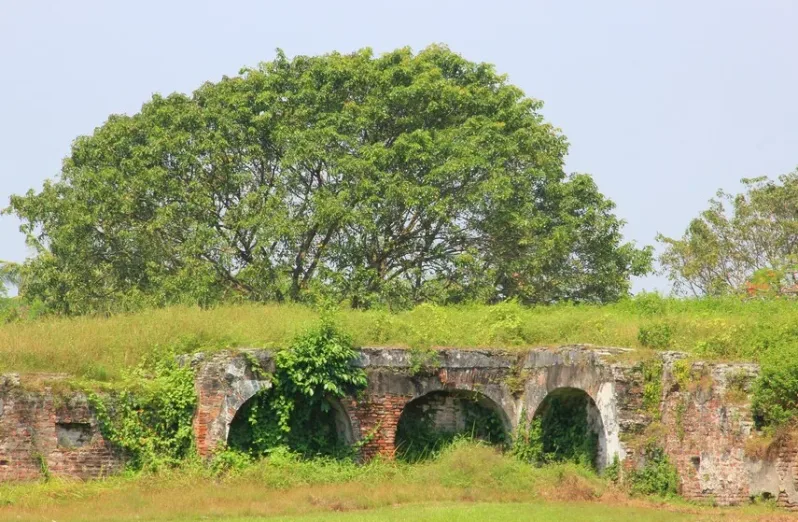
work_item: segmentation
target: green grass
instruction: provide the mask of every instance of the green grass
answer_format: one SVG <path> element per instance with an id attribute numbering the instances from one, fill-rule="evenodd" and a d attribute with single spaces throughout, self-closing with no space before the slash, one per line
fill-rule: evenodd
<path id="1" fill-rule="evenodd" d="M 630 498 L 590 471 L 573 465 L 553 465 L 537 469 L 485 446 L 460 441 L 427 463 L 413 465 L 377 460 L 364 465 L 332 460 L 303 461 L 282 452 L 231 474 L 216 476 L 200 463 L 158 473 L 116 477 L 88 482 L 54 480 L 46 483 L 0 484 L 0 520 L 77 522 L 160 521 L 348 520 L 565 520 L 655 520 L 762 520 L 758 517 L 775 513 L 764 509 L 719 509 L 671 501 Z"/>
<path id="2" fill-rule="evenodd" d="M 703 517 L 694 514 L 664 511 L 652 508 L 647 508 L 581 503 L 567 504 L 559 503 L 487 504 L 464 505 L 460 504 L 437 504 L 408 506 L 375 510 L 358 513 L 329 513 L 297 517 L 262 519 L 283 522 L 390 522 L 397 521 L 442 522 L 460 521 L 487 522 L 515 522 L 521 520 L 532 520 L 538 522 L 559 522 L 568 521 L 591 522 L 672 522 L 694 520 L 711 520 L 710 515 Z M 237 519 L 242 522 L 247 519 Z"/>
<path id="3" fill-rule="evenodd" d="M 444 307 L 423 305 L 413 310 L 394 314 L 384 311 L 340 311 L 339 320 L 358 345 L 486 347 L 517 349 L 524 347 L 584 343 L 608 346 L 641 347 L 640 339 L 658 349 L 683 350 L 708 359 L 758 360 L 764 354 L 798 347 L 798 301 L 743 301 L 736 299 L 675 300 L 646 295 L 611 305 L 567 305 L 527 308 L 516 305 Z M 285 346 L 291 337 L 314 322 L 318 316 L 311 308 L 295 305 L 252 305 L 224 305 L 208 310 L 185 307 L 173 307 L 110 317 L 48 318 L 10 323 L 0 327 L 0 371 L 37 372 L 63 372 L 95 380 L 113 380 L 155 348 L 180 342 L 183 351 L 219 349 L 244 346 L 274 348 Z"/>
<path id="4" fill-rule="evenodd" d="M 667 522 L 723 520 L 732 520 L 719 514 L 696 515 L 691 513 L 663 511 L 659 509 L 610 505 L 549 503 L 501 504 L 484 503 L 479 504 L 432 503 L 379 509 L 359 512 L 337 512 L 290 517 L 206 518 L 177 518 L 174 522 L 186 522 L 200 520 L 231 522 L 402 522 L 410 521 L 421 522 L 515 522 L 521 520 L 529 520 L 537 522 L 562 522 L 567 521 L 590 522 Z"/>

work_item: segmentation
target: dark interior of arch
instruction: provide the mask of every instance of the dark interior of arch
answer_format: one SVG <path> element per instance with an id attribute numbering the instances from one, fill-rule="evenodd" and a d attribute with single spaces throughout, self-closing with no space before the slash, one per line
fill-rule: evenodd
<path id="1" fill-rule="evenodd" d="M 395 442 L 396 446 L 396 457 L 402 460 L 414 462 L 433 456 L 439 450 L 459 437 L 478 439 L 494 445 L 505 445 L 510 441 L 500 409 L 492 400 L 477 392 L 461 391 L 435 391 L 424 395 L 408 403 L 403 410 L 398 423 Z"/>
<path id="2" fill-rule="evenodd" d="M 290 429 L 287 433 L 281 428 L 278 412 L 274 405 L 275 397 L 271 390 L 264 390 L 247 401 L 236 413 L 231 423 L 227 443 L 228 448 L 248 453 L 256 457 L 265 455 L 271 450 L 279 446 L 284 446 L 306 457 L 319 456 L 343 456 L 349 453 L 353 441 L 351 424 L 348 417 L 339 402 L 333 399 L 309 400 L 304 397 L 296 397 L 289 424 Z"/>
<path id="3" fill-rule="evenodd" d="M 600 436 L 603 430 L 600 414 L 593 399 L 583 390 L 572 388 L 559 388 L 549 393 L 537 409 L 533 421 L 533 429 L 542 442 L 543 460 L 547 462 L 574 462 L 599 469 Z"/>

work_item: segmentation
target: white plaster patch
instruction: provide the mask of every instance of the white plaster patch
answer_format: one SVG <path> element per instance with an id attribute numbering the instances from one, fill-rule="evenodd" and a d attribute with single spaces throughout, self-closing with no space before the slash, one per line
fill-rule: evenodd
<path id="1" fill-rule="evenodd" d="M 617 407 L 614 383 L 610 382 L 605 382 L 600 386 L 595 398 L 596 405 L 599 411 L 603 425 L 604 431 L 604 437 L 600 437 L 600 445 L 599 452 L 603 460 L 598 467 L 602 468 L 611 464 L 616 454 L 621 461 L 625 459 L 626 453 L 620 443 L 619 433 L 620 429 L 617 412 Z"/>

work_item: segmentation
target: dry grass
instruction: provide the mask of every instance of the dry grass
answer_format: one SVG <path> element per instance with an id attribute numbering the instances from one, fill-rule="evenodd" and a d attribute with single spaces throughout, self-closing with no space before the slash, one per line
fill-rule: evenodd
<path id="1" fill-rule="evenodd" d="M 587 471 L 568 465 L 539 469 L 526 465 L 483 446 L 461 444 L 452 448 L 434 462 L 413 466 L 376 461 L 365 466 L 330 462 L 298 462 L 284 457 L 261 463 L 234 476 L 215 478 L 199 467 L 158 474 L 85 483 L 59 481 L 43 484 L 0 486 L 0 497 L 6 505 L 0 507 L 0 520 L 36 521 L 55 520 L 61 522 L 139 520 L 157 521 L 250 519 L 254 517 L 293 517 L 316 513 L 312 520 L 326 520 L 329 513 L 359 513 L 356 517 L 331 518 L 335 520 L 385 520 L 377 510 L 391 510 L 391 520 L 415 519 L 416 508 L 402 511 L 410 518 L 397 518 L 395 507 L 424 505 L 430 512 L 426 520 L 452 520 L 454 506 L 494 504 L 489 510 L 494 520 L 515 520 L 507 514 L 526 511 L 542 516 L 534 520 L 590 519 L 595 520 L 725 520 L 729 521 L 788 520 L 787 515 L 772 510 L 754 509 L 721 509 L 659 501 L 630 499 Z M 471 516 L 455 517 L 459 520 L 486 520 L 475 515 L 484 511 L 476 509 Z M 559 517 L 550 518 L 540 513 L 560 513 Z"/>

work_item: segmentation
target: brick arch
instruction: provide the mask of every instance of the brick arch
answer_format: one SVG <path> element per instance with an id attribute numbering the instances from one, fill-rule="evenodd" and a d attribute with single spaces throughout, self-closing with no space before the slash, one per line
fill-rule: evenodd
<path id="1" fill-rule="evenodd" d="M 607 435 L 601 414 L 593 397 L 585 390 L 579 388 L 569 387 L 558 387 L 548 392 L 536 409 L 532 417 L 537 418 L 547 409 L 555 407 L 549 402 L 555 398 L 568 398 L 583 397 L 587 399 L 585 415 L 587 420 L 588 428 L 598 436 L 598 442 L 597 455 L 595 464 L 601 471 L 607 464 L 607 443 L 606 439 Z"/>
<path id="2" fill-rule="evenodd" d="M 465 392 L 477 393 L 492 405 L 492 409 L 498 412 L 507 433 L 512 434 L 517 421 L 518 400 L 497 373 L 471 368 L 441 368 L 431 373 L 416 375 L 380 368 L 369 372 L 369 388 L 361 397 L 351 399 L 346 403 L 357 439 L 361 441 L 361 456 L 367 460 L 378 455 L 392 459 L 396 451 L 396 433 L 402 412 L 409 403 L 434 392 L 456 393 Z"/>
<path id="3" fill-rule="evenodd" d="M 588 421 L 596 430 L 599 440 L 598 454 L 596 464 L 600 470 L 611 464 L 617 454 L 619 459 L 623 459 L 625 455 L 620 444 L 619 433 L 619 424 L 613 383 L 590 379 L 586 381 L 581 379 L 555 379 L 548 382 L 546 387 L 539 386 L 525 394 L 524 409 L 527 413 L 528 418 L 534 418 L 539 412 L 541 406 L 545 406 L 546 400 L 555 395 L 570 391 L 582 393 L 589 399 L 588 412 Z"/>
<path id="4" fill-rule="evenodd" d="M 398 432 L 398 427 L 409 408 L 419 404 L 424 401 L 433 401 L 439 398 L 443 400 L 441 406 L 453 408 L 451 412 L 452 418 L 445 421 L 451 423 L 451 428 L 456 429 L 459 422 L 457 408 L 457 403 L 446 404 L 447 399 L 459 399 L 466 398 L 470 401 L 473 397 L 480 406 L 495 413 L 501 422 L 503 431 L 506 436 L 512 436 L 513 425 L 510 417 L 500 403 L 485 393 L 473 389 L 444 387 L 439 387 L 417 395 L 405 403 L 397 419 L 397 431 L 394 435 L 393 441 L 395 449 L 399 447 Z"/>
<path id="5" fill-rule="evenodd" d="M 226 445 L 231 424 L 236 414 L 242 406 L 259 392 L 271 388 L 271 382 L 267 380 L 259 380 L 250 379 L 236 381 L 230 384 L 219 394 L 211 398 L 201 396 L 198 414 L 196 415 L 194 428 L 198 441 L 198 450 L 201 455 L 206 455 L 218 448 Z"/>
<path id="6" fill-rule="evenodd" d="M 262 381 L 241 381 L 234 384 L 232 392 L 228 395 L 226 400 L 229 407 L 222 409 L 218 422 L 225 423 L 224 440 L 225 445 L 229 445 L 230 429 L 240 411 L 249 401 L 254 399 L 258 392 L 263 389 L 269 389 L 271 384 L 257 388 Z M 357 441 L 355 434 L 353 419 L 348 409 L 342 400 L 336 397 L 329 396 L 324 399 L 330 406 L 335 424 L 337 440 L 349 446 L 354 445 Z"/>
<path id="7" fill-rule="evenodd" d="M 195 388 L 197 395 L 197 407 L 193 426 L 196 439 L 198 453 L 204 457 L 226 444 L 230 425 L 236 413 L 242 405 L 257 393 L 272 386 L 270 375 L 274 368 L 270 353 L 266 351 L 242 351 L 233 352 L 221 352 L 208 357 L 202 356 L 188 362 L 197 368 L 195 379 Z"/>

